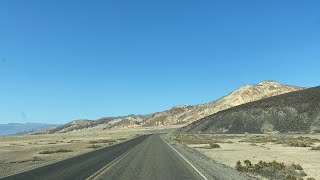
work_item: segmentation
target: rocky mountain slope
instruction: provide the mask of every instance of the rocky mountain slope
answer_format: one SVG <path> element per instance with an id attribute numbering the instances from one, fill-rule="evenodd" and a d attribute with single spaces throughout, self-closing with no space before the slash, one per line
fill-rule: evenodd
<path id="1" fill-rule="evenodd" d="M 256 85 L 248 85 L 244 86 L 233 92 L 215 101 L 206 104 L 202 104 L 193 106 L 178 106 L 166 111 L 154 114 L 148 121 L 144 126 L 157 125 L 167 125 L 183 123 L 190 123 L 200 119 L 207 116 L 229 108 L 250 102 L 256 101 L 265 98 L 299 90 L 304 89 L 301 87 L 284 85 L 274 81 L 264 81 Z"/>
<path id="2" fill-rule="evenodd" d="M 178 130 L 181 133 L 246 133 L 244 132 L 253 133 L 282 132 L 307 133 L 320 133 L 320 87 L 316 87 L 280 95 L 245 104 L 222 111 L 204 118 Z"/>
<path id="3" fill-rule="evenodd" d="M 176 106 L 168 110 L 147 115 L 134 115 L 102 118 L 94 121 L 90 120 L 73 121 L 62 126 L 35 133 L 60 133 L 74 131 L 78 131 L 86 129 L 99 128 L 107 129 L 109 128 L 124 127 L 147 126 L 164 126 L 178 124 L 185 124 L 193 122 L 210 115 L 226 109 L 246 103 L 255 101 L 273 96 L 303 89 L 302 87 L 284 85 L 274 81 L 264 81 L 256 85 L 246 85 L 231 93 L 215 101 L 205 104 L 193 105 L 195 106 L 184 105 Z"/>

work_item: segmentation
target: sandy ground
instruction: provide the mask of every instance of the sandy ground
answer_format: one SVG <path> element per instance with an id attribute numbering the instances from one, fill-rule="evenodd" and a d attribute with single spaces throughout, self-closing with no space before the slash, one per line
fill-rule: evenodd
<path id="1" fill-rule="evenodd" d="M 84 132 L 70 133 L 46 135 L 34 135 L 8 136 L 0 137 L 0 178 L 16 173 L 28 170 L 65 159 L 91 151 L 96 150 L 93 148 L 88 148 L 93 145 L 98 145 L 104 147 L 130 139 L 143 134 L 157 133 L 168 132 L 181 126 L 171 126 L 169 127 L 149 127 L 113 129 L 109 130 L 90 132 Z M 45 154 L 39 154 L 40 152 L 47 151 L 55 151 L 60 149 L 72 150 L 72 152 Z M 116 140 L 111 144 L 104 142 L 100 142 L 104 140 Z"/>
<path id="2" fill-rule="evenodd" d="M 217 143 L 222 147 L 215 149 L 205 149 L 200 147 L 207 146 L 207 144 L 189 144 L 188 146 L 196 149 L 205 155 L 220 163 L 224 164 L 231 167 L 235 167 L 236 162 L 240 160 L 240 161 L 249 160 L 253 163 L 257 163 L 261 160 L 268 162 L 275 160 L 279 162 L 283 162 L 287 164 L 295 163 L 301 165 L 308 176 L 303 179 L 305 179 L 308 177 L 312 177 L 318 180 L 320 180 L 320 151 L 314 151 L 310 150 L 310 147 L 287 147 L 281 144 L 275 144 L 271 142 L 267 143 L 253 143 L 256 145 L 252 145 L 252 143 L 244 142 L 239 142 L 245 137 L 239 136 L 235 136 L 231 135 L 233 138 L 224 138 L 224 142 L 225 141 L 230 143 Z M 313 135 L 312 138 L 320 139 L 320 135 Z M 320 145 L 320 143 L 316 143 L 312 146 Z"/>

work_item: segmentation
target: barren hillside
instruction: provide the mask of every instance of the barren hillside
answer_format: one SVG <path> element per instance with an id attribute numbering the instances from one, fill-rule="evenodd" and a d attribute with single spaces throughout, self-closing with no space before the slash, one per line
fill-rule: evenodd
<path id="1" fill-rule="evenodd" d="M 182 128 L 178 130 L 178 132 L 185 133 L 246 133 L 244 132 L 253 133 L 280 132 L 309 133 L 320 133 L 320 87 L 316 87 L 268 98 L 231 108 L 209 116 Z"/>
<path id="2" fill-rule="evenodd" d="M 256 85 L 248 85 L 244 86 L 221 98 L 215 101 L 206 104 L 202 104 L 193 106 L 179 106 L 163 112 L 154 114 L 147 122 L 144 126 L 157 125 L 167 125 L 183 123 L 190 123 L 210 115 L 229 108 L 250 102 L 256 101 L 265 98 L 299 90 L 304 89 L 301 87 L 284 85 L 274 81 L 264 81 Z"/>

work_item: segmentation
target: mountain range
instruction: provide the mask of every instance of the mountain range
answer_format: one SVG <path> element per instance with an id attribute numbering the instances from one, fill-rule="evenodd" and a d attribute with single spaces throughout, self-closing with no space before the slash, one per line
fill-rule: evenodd
<path id="1" fill-rule="evenodd" d="M 161 112 L 157 112 L 152 114 L 142 115 L 133 115 L 113 117 L 107 117 L 95 120 L 75 120 L 64 125 L 33 132 L 33 134 L 45 134 L 60 133 L 80 131 L 88 131 L 96 129 L 106 129 L 124 127 L 133 127 L 142 126 L 146 127 L 151 126 L 166 126 L 180 124 L 188 124 L 208 116 L 233 107 L 278 95 L 305 89 L 302 87 L 286 85 L 273 81 L 264 81 L 255 85 L 246 85 L 217 100 L 205 104 L 191 105 L 181 105 L 173 107 L 171 109 Z"/>
<path id="2" fill-rule="evenodd" d="M 231 134 L 240 133 L 268 133 L 272 132 L 289 133 L 320 133 L 320 87 L 315 87 L 293 92 L 292 92 L 268 98 L 234 107 L 203 118 L 184 127 L 178 130 L 178 132 L 183 133 L 233 133 Z"/>
<path id="3" fill-rule="evenodd" d="M 52 124 L 36 123 L 32 123 L 28 122 L 30 123 L 16 123 L 0 124 L 0 135 L 8 135 L 20 133 L 24 133 L 28 132 L 42 129 L 47 128 L 60 126 L 56 124 Z"/>

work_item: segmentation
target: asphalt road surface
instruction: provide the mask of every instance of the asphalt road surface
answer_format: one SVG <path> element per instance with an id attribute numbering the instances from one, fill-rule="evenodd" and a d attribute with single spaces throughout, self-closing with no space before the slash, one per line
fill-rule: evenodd
<path id="1" fill-rule="evenodd" d="M 75 179 L 119 179 L 124 180 L 128 179 L 133 180 L 184 180 L 190 179 L 194 180 L 201 179 L 206 179 L 187 159 L 171 146 L 161 139 L 159 135 L 145 135 L 119 144 L 101 149 L 52 164 L 4 178 L 9 180 L 24 179 L 44 179 L 48 180 Z"/>

